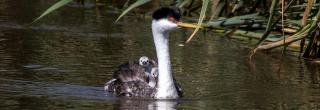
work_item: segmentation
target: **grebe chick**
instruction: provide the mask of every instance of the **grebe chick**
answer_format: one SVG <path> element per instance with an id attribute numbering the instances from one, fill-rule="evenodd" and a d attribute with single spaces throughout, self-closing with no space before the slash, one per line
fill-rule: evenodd
<path id="1" fill-rule="evenodd" d="M 147 75 L 147 81 L 150 87 L 154 88 L 156 85 L 158 74 L 158 68 L 155 66 L 157 65 L 155 61 L 148 58 L 149 57 L 144 56 L 140 57 L 139 62 L 139 63 L 143 68 L 144 66 L 146 77 Z"/>

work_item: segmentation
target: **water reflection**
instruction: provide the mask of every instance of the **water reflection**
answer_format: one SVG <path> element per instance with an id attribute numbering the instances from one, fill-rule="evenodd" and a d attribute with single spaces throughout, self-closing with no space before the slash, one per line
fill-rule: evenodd
<path id="1" fill-rule="evenodd" d="M 114 105 L 114 110 L 129 110 L 127 109 L 134 110 L 175 110 L 177 109 L 178 101 L 178 100 L 151 100 L 145 99 L 147 100 L 141 99 L 119 99 Z"/>
<path id="2" fill-rule="evenodd" d="M 319 72 L 320 68 L 320 63 L 317 61 L 313 61 L 309 62 L 306 62 L 307 67 L 308 69 L 311 73 L 311 78 L 312 84 L 319 84 L 320 82 L 320 76 Z M 300 77 L 303 79 L 304 75 L 303 73 Z"/>

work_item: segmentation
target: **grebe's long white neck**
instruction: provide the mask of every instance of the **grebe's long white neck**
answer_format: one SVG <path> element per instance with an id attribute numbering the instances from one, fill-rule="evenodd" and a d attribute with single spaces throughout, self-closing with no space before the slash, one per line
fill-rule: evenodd
<path id="1" fill-rule="evenodd" d="M 157 91 L 155 97 L 156 98 L 160 99 L 177 98 L 179 97 L 176 89 L 174 83 L 171 68 L 170 56 L 169 51 L 169 43 L 168 39 L 169 35 L 169 30 L 170 30 L 177 27 L 177 25 L 176 24 L 171 22 L 166 19 L 162 19 L 158 20 L 153 20 L 152 23 L 152 32 L 156 50 L 158 61 L 158 71 L 159 73 L 157 87 Z"/>

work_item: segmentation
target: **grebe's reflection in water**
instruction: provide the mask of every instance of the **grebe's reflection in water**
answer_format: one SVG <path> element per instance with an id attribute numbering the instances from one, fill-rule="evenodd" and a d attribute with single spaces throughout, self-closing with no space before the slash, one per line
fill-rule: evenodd
<path id="1" fill-rule="evenodd" d="M 144 99 L 120 99 L 113 105 L 114 110 L 176 110 L 178 104 L 178 100 L 162 100 Z"/>

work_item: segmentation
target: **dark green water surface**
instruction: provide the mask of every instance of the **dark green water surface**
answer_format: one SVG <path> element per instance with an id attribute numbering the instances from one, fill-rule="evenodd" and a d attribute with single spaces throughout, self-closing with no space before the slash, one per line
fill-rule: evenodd
<path id="1" fill-rule="evenodd" d="M 120 13 L 110 8 L 104 7 L 95 7 L 93 3 L 89 2 L 83 7 L 71 4 L 49 15 L 30 27 L 25 26 L 56 1 L 52 0 L 0 0 L 0 110 L 33 110 L 84 109 L 88 110 L 105 109 L 125 110 L 129 109 L 142 110 L 168 110 L 173 109 L 198 110 L 240 110 L 244 109 L 255 110 L 320 110 L 320 82 L 319 65 L 301 60 L 294 56 L 287 55 L 279 73 L 278 71 L 281 54 L 272 54 L 258 53 L 254 58 L 250 67 L 246 60 L 246 56 L 249 50 L 242 45 L 226 38 L 210 33 L 204 34 L 200 32 L 192 42 L 183 46 L 178 46 L 185 41 L 190 30 L 180 29 L 173 31 L 170 38 L 171 57 L 174 75 L 185 91 L 183 98 L 176 100 L 125 99 L 105 94 L 103 90 L 104 83 L 112 77 L 112 73 L 116 70 L 117 66 L 129 60 L 134 60 L 144 55 L 155 58 L 155 52 L 151 35 L 150 19 L 139 16 L 128 15 L 118 23 L 114 24 L 115 20 Z"/>

